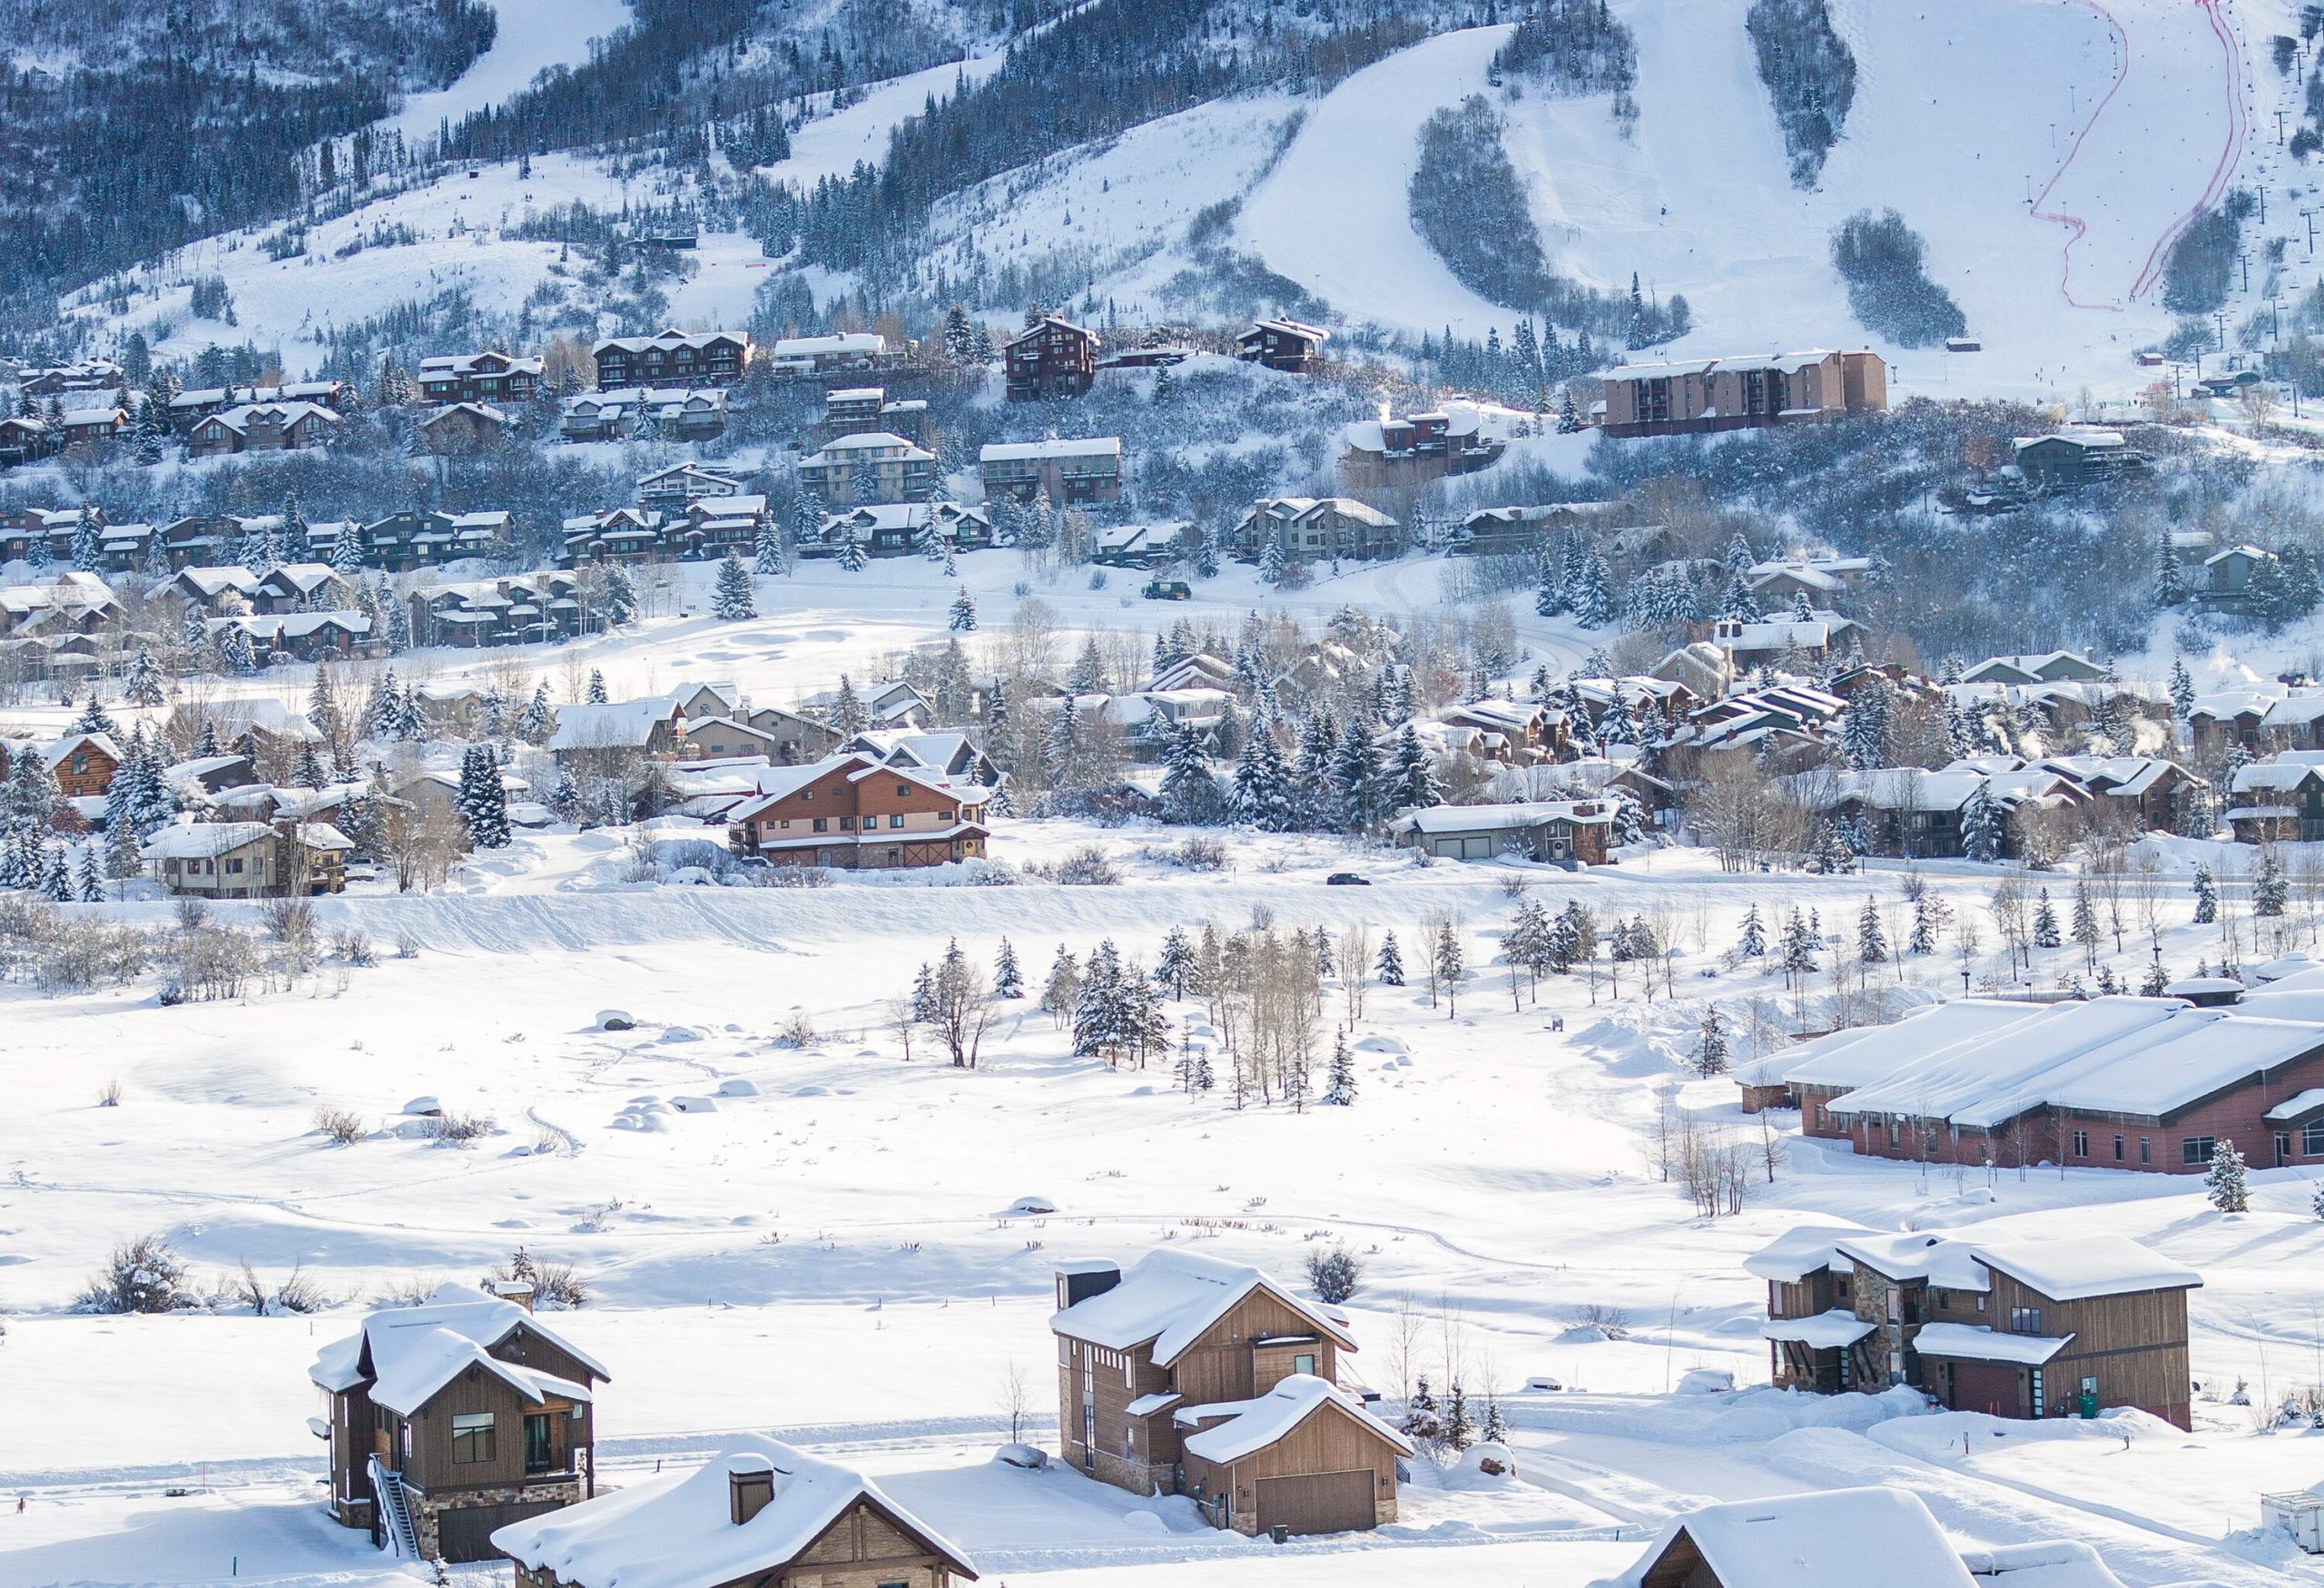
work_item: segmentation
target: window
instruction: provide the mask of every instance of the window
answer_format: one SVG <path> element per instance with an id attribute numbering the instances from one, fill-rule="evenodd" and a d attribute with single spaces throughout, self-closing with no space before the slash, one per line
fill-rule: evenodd
<path id="1" fill-rule="evenodd" d="M 901 814 L 891 814 L 888 820 L 891 829 L 901 829 L 905 824 L 905 816 Z"/>
<path id="2" fill-rule="evenodd" d="M 909 784 L 899 784 L 896 789 L 897 796 L 901 798 L 909 798 L 911 791 Z"/>
<path id="3" fill-rule="evenodd" d="M 2152 1139 L 2143 1136 L 2140 1139 L 2139 1149 L 2139 1162 L 2143 1165 L 2152 1165 Z"/>
<path id="4" fill-rule="evenodd" d="M 452 1459 L 455 1464 L 488 1463 L 494 1459 L 495 1419 L 492 1413 L 455 1414 L 452 1425 Z"/>
<path id="5" fill-rule="evenodd" d="M 239 858 L 230 858 L 225 861 L 224 865 L 226 873 L 230 874 L 238 874 L 243 872 L 244 866 L 243 861 Z"/>
<path id="6" fill-rule="evenodd" d="M 841 831 L 851 831 L 854 829 L 855 822 L 854 816 L 843 815 L 839 818 Z"/>
<path id="7" fill-rule="evenodd" d="M 1299 1354 L 1294 1357 L 1294 1373 L 1313 1376 L 1316 1370 L 1316 1356 L 1313 1354 Z"/>
<path id="8" fill-rule="evenodd" d="M 554 1466 L 554 1453 L 549 1414 L 527 1414 L 523 1420 L 523 1431 L 525 1470 L 528 1473 L 548 1472 Z"/>
<path id="9" fill-rule="evenodd" d="M 2035 1366 L 2031 1369 L 2031 1413 L 2034 1417 L 2038 1418 L 2045 1415 L 2045 1409 L 2043 1372 L 2041 1367 Z"/>
<path id="10" fill-rule="evenodd" d="M 2089 1154 L 2089 1139 L 2087 1131 L 2083 1129 L 2075 1129 L 2073 1134 L 2073 1155 L 2078 1158 L 2087 1158 Z"/>
<path id="11" fill-rule="evenodd" d="M 2287 1130 L 2280 1130 L 2274 1133 L 2274 1141 L 2276 1156 L 2279 1164 L 2291 1158 L 2291 1133 Z"/>
<path id="12" fill-rule="evenodd" d="M 2125 1138 L 2118 1133 L 2112 1139 L 2112 1157 L 2114 1161 L 2121 1162 L 2125 1159 Z"/>
<path id="13" fill-rule="evenodd" d="M 827 830 L 827 818 L 817 817 L 812 819 L 812 830 L 817 833 L 822 833 Z"/>
<path id="14" fill-rule="evenodd" d="M 2216 1137 L 2205 1135 L 2181 1139 L 2182 1165 L 2193 1166 L 2211 1163 L 2215 1155 Z"/>
<path id="15" fill-rule="evenodd" d="M 2312 1156 L 2324 1155 L 2324 1120 L 2311 1121 L 2303 1128 L 2301 1150 L 2304 1155 Z"/>
<path id="16" fill-rule="evenodd" d="M 2011 1309 L 2010 1330 L 2014 1334 L 2039 1335 L 2041 1331 L 2041 1311 L 2039 1307 L 2014 1306 Z"/>

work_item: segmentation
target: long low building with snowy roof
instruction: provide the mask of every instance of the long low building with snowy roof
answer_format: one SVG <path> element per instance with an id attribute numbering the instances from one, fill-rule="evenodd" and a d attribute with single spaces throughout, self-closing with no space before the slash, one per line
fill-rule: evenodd
<path id="1" fill-rule="evenodd" d="M 1742 1074 L 1745 1107 L 1797 1106 L 1805 1135 L 1850 1142 L 1860 1154 L 1897 1159 L 1998 1168 L 2046 1164 L 2184 1173 L 2206 1173 L 2226 1142 L 2254 1166 L 2324 1168 L 2324 1001 L 2299 988 L 2241 999 L 2238 986 L 2206 987 L 2194 997 L 2107 997 L 2048 1003 L 1970 998 L 1937 1004 L 1886 1025 L 1841 1031 L 1771 1057 Z"/>
<path id="2" fill-rule="evenodd" d="M 2009 1417 L 2090 1416 L 2112 1407 L 2132 1406 L 2185 1428 L 2191 1425 L 2186 1292 L 2203 1284 L 2201 1274 L 2122 1236 L 2086 1231 L 2069 1238 L 2034 1238 L 1992 1230 L 1878 1232 L 1848 1225 L 1797 1227 L 1745 1260 L 1745 1270 L 1768 1284 L 1768 1318 L 1763 1324 L 1774 1384 L 1829 1394 L 1915 1386 L 1948 1408 Z"/>
<path id="3" fill-rule="evenodd" d="M 1604 430 L 1614 437 L 1708 433 L 1882 410 L 1887 407 L 1886 362 L 1874 352 L 1812 350 L 1753 356 L 1696 357 L 1618 367 L 1604 373 Z"/>

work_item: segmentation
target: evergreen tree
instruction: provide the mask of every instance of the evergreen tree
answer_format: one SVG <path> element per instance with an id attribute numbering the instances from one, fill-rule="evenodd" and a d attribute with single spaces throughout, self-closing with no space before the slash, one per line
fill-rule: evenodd
<path id="1" fill-rule="evenodd" d="M 2056 913 L 2051 901 L 2048 890 L 2044 887 L 2039 891 L 2033 922 L 2033 940 L 2034 946 L 2048 949 L 2061 946 L 2063 940 Z"/>
<path id="2" fill-rule="evenodd" d="M 2184 574 L 2173 540 L 2173 530 L 2167 523 L 2160 532 L 2160 551 L 2154 591 L 2157 607 L 2167 609 L 2180 605 L 2186 600 L 2188 593 Z"/>
<path id="3" fill-rule="evenodd" d="M 1381 983 L 1385 986 L 1401 987 L 1405 985 L 1405 973 L 1394 933 L 1392 929 L 1384 933 L 1383 943 L 1376 959 L 1375 966 Z"/>
<path id="4" fill-rule="evenodd" d="M 750 620 L 757 616 L 751 574 L 736 554 L 731 550 L 720 565 L 716 577 L 713 611 L 714 616 L 723 621 Z"/>
<path id="5" fill-rule="evenodd" d="M 1907 945 L 1910 952 L 1916 956 L 1925 956 L 1936 952 L 1939 926 L 1937 912 L 1932 905 L 1931 896 L 1924 893 L 1914 899 L 1914 917 Z"/>
<path id="6" fill-rule="evenodd" d="M 1457 1014 L 1457 991 L 1464 968 L 1464 952 L 1458 934 L 1449 921 L 1440 926 L 1433 950 L 1437 981 L 1445 994 L 1449 1019 Z"/>
<path id="7" fill-rule="evenodd" d="M 1875 899 L 1868 894 L 1859 915 L 1858 929 L 1858 956 L 1861 962 L 1870 964 L 1886 963 L 1889 956 L 1879 912 Z"/>
<path id="8" fill-rule="evenodd" d="M 1747 958 L 1765 957 L 1768 952 L 1767 933 L 1757 902 L 1753 902 L 1748 907 L 1743 923 L 1738 947 L 1738 955 Z"/>
<path id="9" fill-rule="evenodd" d="M 2193 910 L 2192 922 L 2196 924 L 2211 924 L 2217 921 L 2218 899 L 2216 884 L 2212 873 L 2206 865 L 2199 863 L 2195 866 L 2192 880 Z"/>
<path id="10" fill-rule="evenodd" d="M 2245 1159 L 2231 1139 L 2222 1138 L 2218 1140 L 2205 1182 L 2207 1197 L 2216 1210 L 2223 1214 L 2249 1212 L 2250 1199 Z"/>
<path id="11" fill-rule="evenodd" d="M 1481 1436 L 1482 1443 L 1504 1446 L 1508 1442 L 1508 1428 L 1496 1396 L 1488 1392 L 1485 1415 L 1481 1427 Z"/>
<path id="12" fill-rule="evenodd" d="M 1263 712 L 1253 723 L 1236 764 L 1232 797 L 1232 808 L 1235 818 L 1269 831 L 1290 831 L 1295 824 L 1297 804 L 1289 774 L 1276 745 L 1270 722 Z"/>
<path id="13" fill-rule="evenodd" d="M 519 715 L 516 726 L 516 735 L 527 744 L 537 746 L 545 745 L 554 731 L 555 714 L 549 701 L 547 682 L 543 680 L 537 682 L 532 696 Z"/>
<path id="14" fill-rule="evenodd" d="M 1354 1056 L 1344 1032 L 1335 1031 L 1328 1074 L 1327 1085 L 1322 1100 L 1329 1106 L 1352 1107 L 1356 1096 L 1357 1087 Z"/>
<path id="15" fill-rule="evenodd" d="M 220 632 L 219 653 L 222 665 L 230 672 L 243 675 L 256 673 L 260 665 L 250 630 L 241 623 L 229 621 Z"/>
<path id="16" fill-rule="evenodd" d="M 1456 1377 L 1452 1384 L 1445 1407 L 1442 1442 L 1444 1445 L 1456 1452 L 1463 1451 L 1475 1442 L 1475 1432 L 1461 1382 Z"/>
<path id="17" fill-rule="evenodd" d="M 1182 723 L 1173 727 L 1165 746 L 1165 773 L 1160 788 L 1162 810 L 1165 820 L 1184 824 L 1208 824 L 1223 819 L 1225 804 L 1203 744 L 1190 725 Z"/>
<path id="18" fill-rule="evenodd" d="M 1797 984 L 1799 979 L 1817 970 L 1817 952 L 1820 935 L 1809 927 L 1796 906 L 1784 927 L 1781 940 L 1782 967 L 1788 981 Z"/>
<path id="19" fill-rule="evenodd" d="M 79 848 L 75 878 L 75 897 L 81 902 L 101 902 L 107 897 L 103 878 L 99 867 L 97 844 L 89 842 Z"/>
<path id="20" fill-rule="evenodd" d="M 160 664 L 150 647 L 141 645 L 133 656 L 124 684 L 124 695 L 130 705 L 141 707 L 154 707 L 162 705 L 165 697 L 164 676 Z"/>
<path id="21" fill-rule="evenodd" d="M 2140 989 L 2140 997 L 2161 997 L 2166 994 L 2171 977 L 2159 961 L 2148 966 Z"/>
<path id="22" fill-rule="evenodd" d="M 2174 657 L 2168 686 L 2174 718 L 2182 722 L 2189 720 L 2196 697 L 2194 684 L 2182 658 Z"/>
<path id="23" fill-rule="evenodd" d="M 609 704 L 609 696 L 606 679 L 601 669 L 593 668 L 589 674 L 586 688 L 586 703 L 593 705 Z"/>
<path id="24" fill-rule="evenodd" d="M 1399 809 L 1424 808 L 1441 803 L 1442 795 L 1435 778 L 1432 761 L 1412 722 L 1406 721 L 1399 733 L 1389 764 L 1386 784 L 1388 796 L 1380 806 L 1384 814 Z"/>
<path id="25" fill-rule="evenodd" d="M 353 519 L 342 520 L 327 564 L 344 580 L 351 581 L 363 567 L 363 539 L 361 528 Z"/>
<path id="26" fill-rule="evenodd" d="M 1593 548 L 1580 559 L 1570 595 L 1570 607 L 1576 622 L 1584 627 L 1598 628 L 1611 623 L 1618 615 L 1604 560 Z"/>
<path id="27" fill-rule="evenodd" d="M 2095 970 L 2102 933 L 2092 892 L 2086 881 L 2077 881 L 2073 900 L 2071 920 L 2071 937 L 2084 951 L 2086 968 Z"/>
<path id="28" fill-rule="evenodd" d="M 2274 846 L 2270 844 L 2261 846 L 2252 874 L 2251 892 L 2253 915 L 2260 918 L 2280 918 L 2285 913 L 2288 898 L 2288 883 L 2283 864 Z"/>
<path id="29" fill-rule="evenodd" d="M 1173 926 L 1163 941 L 1152 975 L 1155 981 L 1174 1001 L 1186 999 L 1189 983 L 1196 972 L 1196 963 L 1193 947 L 1182 929 Z"/>
<path id="30" fill-rule="evenodd" d="M 1728 1067 L 1729 1046 L 1718 1005 L 1714 1003 L 1706 1006 L 1695 1050 L 1695 1066 L 1699 1075 L 1708 1078 L 1725 1073 Z"/>
<path id="31" fill-rule="evenodd" d="M 92 686 L 83 711 L 72 725 L 72 731 L 77 733 L 94 733 L 116 736 L 120 732 L 118 725 L 103 708 Z"/>
<path id="32" fill-rule="evenodd" d="M 66 847 L 62 844 L 44 845 L 39 890 L 44 896 L 54 902 L 67 902 L 73 900 L 73 882 Z"/>
<path id="33" fill-rule="evenodd" d="M 1400 1425 L 1400 1431 L 1415 1443 L 1432 1446 L 1441 1440 L 1444 1428 L 1427 1376 L 1423 1375 L 1417 1378 Z"/>
<path id="34" fill-rule="evenodd" d="M 795 490 L 793 498 L 790 517 L 792 539 L 795 547 L 803 548 L 818 546 L 823 542 L 826 518 L 822 502 L 803 485 Z"/>
<path id="35" fill-rule="evenodd" d="M 956 633 L 974 632 L 978 626 L 978 615 L 976 604 L 966 586 L 961 584 L 950 608 L 949 628 Z"/>
<path id="36" fill-rule="evenodd" d="M 852 573 L 862 572 L 867 565 L 868 559 L 864 540 L 849 527 L 842 529 L 843 538 L 839 559 L 842 569 Z"/>
<path id="37" fill-rule="evenodd" d="M 781 577 L 789 571 L 783 546 L 779 523 L 771 514 L 763 515 L 754 531 L 753 545 L 753 572 L 763 577 Z"/>
<path id="38" fill-rule="evenodd" d="M 510 841 L 506 793 L 498 765 L 490 750 L 478 745 L 464 752 L 459 785 L 456 794 L 456 807 L 468 830 L 473 846 L 480 851 L 507 846 Z"/>
<path id="39" fill-rule="evenodd" d="M 93 573 L 101 571 L 103 566 L 103 538 L 94 505 L 84 503 L 80 509 L 71 541 L 71 556 L 74 567 L 78 571 Z"/>
<path id="40" fill-rule="evenodd" d="M 2004 828 L 2003 812 L 1991 797 L 1988 789 L 1981 783 L 1972 793 L 1964 809 L 1963 821 L 1963 846 L 1965 857 L 1973 861 L 1990 863 L 2000 859 L 2003 853 Z"/>
<path id="41" fill-rule="evenodd" d="M 993 997 L 1002 1000 L 1016 1000 L 1024 997 L 1021 971 L 1009 941 L 1003 936 L 997 950 L 992 984 Z"/>
<path id="42" fill-rule="evenodd" d="M 844 741 L 852 741 L 870 727 L 870 713 L 858 695 L 848 675 L 842 672 L 837 692 L 828 714 L 828 724 Z"/>
<path id="43" fill-rule="evenodd" d="M 624 626 L 635 619 L 640 603 L 634 583 L 623 565 L 614 563 L 606 567 L 603 603 L 608 626 Z"/>

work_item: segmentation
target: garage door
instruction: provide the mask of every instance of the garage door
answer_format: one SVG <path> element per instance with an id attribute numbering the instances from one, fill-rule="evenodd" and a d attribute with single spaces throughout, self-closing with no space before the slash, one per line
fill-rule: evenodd
<path id="1" fill-rule="evenodd" d="M 1494 856 L 1496 846 L 1495 840 L 1489 837 L 1467 837 L 1462 839 L 1462 859 L 1487 860 Z"/>
<path id="2" fill-rule="evenodd" d="M 1294 1534 L 1334 1533 L 1372 1528 L 1376 1521 L 1374 1499 L 1374 1474 L 1369 1469 L 1306 1475 L 1259 1479 L 1257 1486 L 1258 1526 L 1263 1534 L 1279 1524 Z"/>
<path id="3" fill-rule="evenodd" d="M 493 1561 L 504 1558 L 490 1544 L 490 1533 L 500 1527 L 560 1508 L 557 1501 L 504 1504 L 449 1509 L 438 1514 L 438 1539 L 443 1560 L 451 1563 Z"/>

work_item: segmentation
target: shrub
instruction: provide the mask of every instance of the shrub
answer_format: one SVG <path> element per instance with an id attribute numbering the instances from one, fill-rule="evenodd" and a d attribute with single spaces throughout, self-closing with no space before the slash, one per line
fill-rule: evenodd
<path id="1" fill-rule="evenodd" d="M 90 1281 L 76 1303 L 81 1311 L 107 1314 L 162 1314 L 193 1307 L 199 1303 L 188 1286 L 188 1269 L 163 1235 L 154 1232 L 115 1247 L 103 1267 Z"/>
<path id="2" fill-rule="evenodd" d="M 118 1107 L 123 1095 L 123 1086 L 117 1077 L 108 1080 L 101 1090 L 99 1096 L 99 1106 L 108 1108 Z"/>
<path id="3" fill-rule="evenodd" d="M 1326 1303 L 1334 1305 L 1347 1301 L 1361 1289 L 1363 1268 L 1360 1259 L 1343 1244 L 1329 1250 L 1312 1249 L 1306 1258 L 1305 1269 L 1310 1287 L 1318 1297 Z"/>
<path id="4" fill-rule="evenodd" d="M 1222 840 L 1213 837 L 1190 837 L 1178 847 L 1176 863 L 1186 870 L 1205 872 L 1222 872 L 1227 864 L 1227 851 Z"/>
<path id="5" fill-rule="evenodd" d="M 352 1110 L 325 1105 L 317 1107 L 313 1115 L 314 1128 L 334 1144 L 348 1145 L 360 1139 L 366 1132 L 362 1118 Z"/>
<path id="6" fill-rule="evenodd" d="M 368 935 L 359 930 L 350 929 L 340 932 L 333 939 L 332 952 L 342 963 L 358 968 L 369 968 L 378 965 L 378 954 Z"/>
<path id="7" fill-rule="evenodd" d="M 426 1122 L 426 1136 L 433 1144 L 464 1149 L 492 1131 L 495 1128 L 492 1120 L 487 1117 L 448 1110 L 441 1114 L 428 1118 Z"/>
<path id="8" fill-rule="evenodd" d="M 1121 882 L 1121 874 L 1099 846 L 1092 844 L 1080 847 L 1061 859 L 1055 867 L 1056 881 L 1064 885 L 1095 886 L 1116 885 Z"/>

